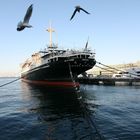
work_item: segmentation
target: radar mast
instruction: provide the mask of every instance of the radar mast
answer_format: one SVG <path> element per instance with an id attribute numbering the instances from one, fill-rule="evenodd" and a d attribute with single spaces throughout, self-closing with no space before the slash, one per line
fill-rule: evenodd
<path id="1" fill-rule="evenodd" d="M 52 32 L 56 32 L 54 31 L 56 30 L 52 29 L 51 25 L 51 21 L 49 27 L 46 31 L 50 32 L 49 33 L 50 38 L 50 42 L 48 47 L 49 49 L 53 49 L 57 47 L 53 45 L 55 44 L 52 43 Z"/>

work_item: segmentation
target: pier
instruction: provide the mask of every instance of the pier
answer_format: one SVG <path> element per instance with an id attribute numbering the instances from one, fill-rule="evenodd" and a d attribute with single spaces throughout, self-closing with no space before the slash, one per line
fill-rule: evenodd
<path id="1" fill-rule="evenodd" d="M 82 84 L 86 84 L 101 85 L 125 85 L 134 86 L 138 86 L 136 85 L 140 86 L 140 78 L 118 78 L 106 77 L 108 78 L 104 77 L 91 77 L 89 78 L 85 77 L 81 77 L 77 79 L 80 81 L 78 82 Z"/>
<path id="2" fill-rule="evenodd" d="M 78 77 L 79 83 L 85 84 L 102 85 L 121 85 L 136 86 L 140 86 L 140 62 L 132 64 L 122 65 L 110 66 L 103 64 L 100 62 L 96 61 L 96 65 L 91 69 L 87 72 L 83 73 Z"/>

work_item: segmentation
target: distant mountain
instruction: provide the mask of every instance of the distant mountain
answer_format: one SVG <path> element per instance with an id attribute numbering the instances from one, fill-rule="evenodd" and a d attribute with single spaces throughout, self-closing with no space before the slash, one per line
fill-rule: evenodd
<path id="1" fill-rule="evenodd" d="M 19 77 L 20 76 L 18 72 L 0 72 L 0 77 Z"/>

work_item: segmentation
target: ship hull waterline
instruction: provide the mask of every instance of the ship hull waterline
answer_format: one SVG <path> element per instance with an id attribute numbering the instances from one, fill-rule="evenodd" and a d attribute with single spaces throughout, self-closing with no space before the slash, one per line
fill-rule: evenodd
<path id="1" fill-rule="evenodd" d="M 87 70 L 91 69 L 96 63 L 94 59 L 89 60 L 89 59 L 83 61 L 82 59 L 78 59 L 74 60 L 65 61 L 65 59 L 64 59 L 60 61 L 56 61 L 49 63 L 47 63 L 35 68 L 21 74 L 21 77 L 22 81 L 30 84 L 35 85 L 43 86 L 53 88 L 51 87 L 69 88 L 75 88 L 79 89 L 80 85 L 78 81 L 77 80 L 77 76 L 82 73 L 86 71 Z"/>

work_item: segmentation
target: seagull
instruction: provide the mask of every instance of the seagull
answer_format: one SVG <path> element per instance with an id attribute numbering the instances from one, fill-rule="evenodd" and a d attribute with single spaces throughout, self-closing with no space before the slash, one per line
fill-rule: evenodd
<path id="1" fill-rule="evenodd" d="M 24 22 L 20 21 L 17 26 L 17 31 L 22 31 L 25 27 L 30 28 L 33 26 L 29 25 L 29 21 L 32 14 L 33 8 L 33 4 L 31 4 L 28 8 L 25 16 L 23 21 Z"/>
<path id="2" fill-rule="evenodd" d="M 88 14 L 91 14 L 89 13 L 85 10 L 79 6 L 75 6 L 75 9 L 70 19 L 71 21 L 74 16 L 75 16 L 76 12 L 80 12 L 81 9 L 83 11 Z"/>

